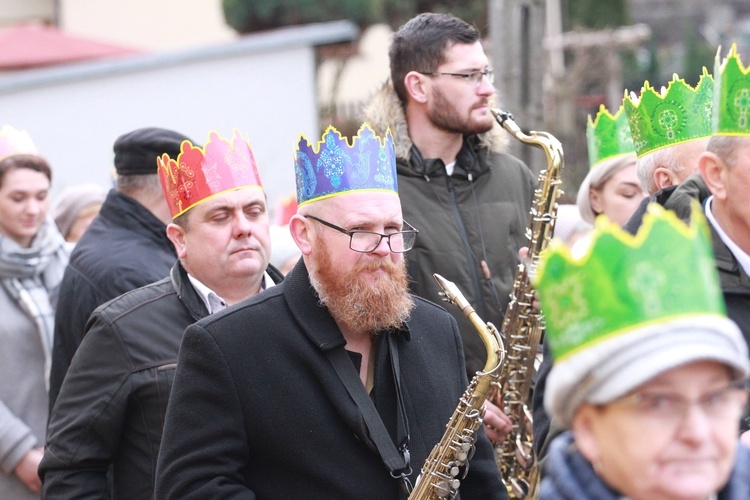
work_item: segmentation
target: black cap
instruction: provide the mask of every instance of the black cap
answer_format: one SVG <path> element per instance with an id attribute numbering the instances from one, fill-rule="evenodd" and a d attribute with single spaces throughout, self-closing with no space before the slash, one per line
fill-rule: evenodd
<path id="1" fill-rule="evenodd" d="M 178 132 L 161 128 L 149 127 L 135 130 L 119 137 L 114 144 L 114 150 L 115 156 L 114 160 L 115 168 L 118 174 L 134 175 L 157 174 L 157 169 L 156 159 L 166 153 L 172 158 L 177 158 L 180 152 L 180 145 L 185 140 L 191 140 Z"/>

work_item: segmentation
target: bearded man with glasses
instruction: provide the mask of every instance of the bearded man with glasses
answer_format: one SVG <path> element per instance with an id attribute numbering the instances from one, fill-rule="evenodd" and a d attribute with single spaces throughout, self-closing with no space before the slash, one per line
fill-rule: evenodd
<path id="1" fill-rule="evenodd" d="M 414 247 L 418 232 L 404 220 L 397 188 L 392 136 L 378 137 L 364 124 L 351 144 L 331 126 L 316 145 L 301 137 L 295 160 L 298 212 L 290 220 L 289 228 L 302 256 L 279 287 L 188 329 L 181 346 L 158 465 L 156 498 L 242 498 L 405 500 L 432 448 L 439 442 L 467 384 L 458 326 L 443 308 L 408 293 L 404 255 Z M 461 499 L 507 499 L 489 441 L 480 428 L 468 469 L 456 470 Z"/>
<path id="2" fill-rule="evenodd" d="M 493 72 L 476 27 L 449 14 L 423 13 L 404 24 L 396 33 L 389 51 L 391 77 L 371 99 L 365 111 L 365 119 L 379 134 L 390 128 L 394 135 L 400 191 L 404 217 L 420 229 L 420 236 L 406 258 L 411 293 L 435 301 L 440 291 L 431 274 L 437 272 L 456 284 L 481 318 L 496 325 L 502 324 L 518 262 L 518 249 L 529 244 L 524 235 L 534 188 L 533 176 L 525 164 L 504 151 L 508 136 L 489 111 L 494 105 Z M 458 308 L 449 308 L 461 330 L 468 373 L 470 377 L 485 365 L 486 350 L 474 327 Z M 488 403 L 486 421 L 489 438 L 499 445 L 510 428 L 510 421 L 500 409 Z"/>

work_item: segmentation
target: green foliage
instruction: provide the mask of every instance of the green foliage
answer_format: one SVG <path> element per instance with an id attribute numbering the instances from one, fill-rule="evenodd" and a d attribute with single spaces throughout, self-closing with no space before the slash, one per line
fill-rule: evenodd
<path id="1" fill-rule="evenodd" d="M 488 35 L 488 0 L 419 0 L 410 2 L 403 0 L 383 0 L 384 21 L 395 31 L 408 20 L 420 13 L 426 12 L 449 13 L 475 25 L 484 36 Z"/>
<path id="2" fill-rule="evenodd" d="M 567 0 L 567 11 L 569 16 L 568 23 L 568 29 L 586 28 L 597 29 L 618 27 L 629 24 L 628 5 L 627 0 Z"/>
<path id="3" fill-rule="evenodd" d="M 344 19 L 348 19 L 364 27 L 370 24 L 385 22 L 395 29 L 420 12 L 444 12 L 452 14 L 476 25 L 485 36 L 488 31 L 487 0 L 318 0 L 221 0 L 226 21 L 235 30 L 241 33 L 245 33 L 287 26 Z"/>
<path id="4" fill-rule="evenodd" d="M 384 17 L 382 9 L 382 0 L 221 0 L 226 21 L 232 28 L 241 33 L 246 33 L 277 28 L 284 26 L 298 25 L 342 19 L 348 19 L 362 26 L 381 21 Z"/>
<path id="5" fill-rule="evenodd" d="M 697 85 L 704 66 L 707 68 L 709 73 L 713 73 L 713 67 L 715 54 L 714 49 L 708 42 L 698 36 L 695 29 L 687 28 L 685 38 L 685 52 L 682 72 L 680 75 L 688 83 L 694 86 Z"/>

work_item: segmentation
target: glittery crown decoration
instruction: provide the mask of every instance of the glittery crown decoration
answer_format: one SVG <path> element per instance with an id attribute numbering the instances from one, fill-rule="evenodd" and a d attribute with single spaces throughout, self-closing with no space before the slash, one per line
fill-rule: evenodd
<path id="1" fill-rule="evenodd" d="M 634 152 L 635 148 L 628 123 L 626 114 L 622 105 L 613 116 L 607 109 L 602 104 L 593 122 L 589 114 L 587 121 L 587 143 L 590 168 L 593 168 L 606 159 Z"/>
<path id="2" fill-rule="evenodd" d="M 397 192 L 396 166 L 393 139 L 389 129 L 383 137 L 378 136 L 368 124 L 363 124 L 350 143 L 333 125 L 328 127 L 317 144 L 311 144 L 305 137 L 301 135 L 295 154 L 295 170 L 298 207 L 313 201 L 357 190 L 386 191 Z"/>
<path id="3" fill-rule="evenodd" d="M 647 80 L 638 97 L 634 93 L 626 94 L 623 102 L 635 148 L 638 157 L 658 149 L 676 144 L 710 136 L 712 132 L 712 106 L 714 82 L 713 78 L 704 67 L 703 72 L 696 87 L 692 87 L 675 74 L 666 89 L 662 88 L 658 94 Z"/>
<path id="4" fill-rule="evenodd" d="M 174 159 L 165 154 L 157 159 L 158 171 L 173 219 L 177 217 L 204 200 L 227 191 L 249 187 L 262 187 L 255 160 L 249 142 L 235 129 L 231 140 L 223 139 L 215 132 L 210 132 L 208 141 L 204 147 L 196 146 L 187 140 L 182 142 L 180 154 Z"/>
<path id="5" fill-rule="evenodd" d="M 39 154 L 30 136 L 26 131 L 18 130 L 9 125 L 3 125 L 0 129 L 0 160 L 12 155 L 21 154 Z"/>
<path id="6" fill-rule="evenodd" d="M 535 285 L 546 320 L 546 333 L 553 357 L 557 361 L 596 343 L 634 330 L 640 327 L 690 315 L 725 315 L 725 308 L 711 249 L 708 226 L 697 203 L 693 207 L 690 227 L 679 220 L 674 213 L 654 203 L 649 206 L 643 225 L 637 235 L 632 236 L 604 217 L 597 218 L 591 244 L 585 255 L 575 259 L 563 243 L 553 241 L 540 261 Z"/>
<path id="7" fill-rule="evenodd" d="M 737 51 L 737 46 L 733 44 L 726 58 L 721 62 L 720 55 L 721 48 L 717 51 L 714 70 L 717 80 L 715 85 L 714 100 L 713 132 L 717 135 L 750 135 L 750 67 L 744 67 Z"/>

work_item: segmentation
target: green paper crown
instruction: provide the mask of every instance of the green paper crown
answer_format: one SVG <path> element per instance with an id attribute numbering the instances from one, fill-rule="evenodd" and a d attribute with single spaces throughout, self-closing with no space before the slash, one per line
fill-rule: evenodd
<path id="1" fill-rule="evenodd" d="M 614 116 L 602 104 L 593 122 L 589 114 L 587 121 L 587 143 L 590 168 L 592 169 L 604 160 L 617 156 L 634 152 L 635 148 L 623 106 L 618 109 Z"/>
<path id="2" fill-rule="evenodd" d="M 673 213 L 654 203 L 649 206 L 642 226 L 636 237 L 626 233 L 604 217 L 598 218 L 587 253 L 579 259 L 573 258 L 564 243 L 554 240 L 540 261 L 535 284 L 546 320 L 546 333 L 553 357 L 557 361 L 605 339 L 624 334 L 640 327 L 691 315 L 726 315 L 711 248 L 708 226 L 697 202 L 693 207 L 690 227 L 679 220 Z"/>
<path id="3" fill-rule="evenodd" d="M 703 72 L 696 87 L 692 87 L 675 73 L 666 90 L 658 94 L 647 80 L 638 98 L 633 92 L 628 96 L 627 91 L 623 102 L 626 112 L 637 155 L 639 158 L 648 153 L 658 149 L 676 144 L 710 136 L 712 132 L 713 78 L 704 67 Z"/>
<path id="4" fill-rule="evenodd" d="M 744 67 L 737 52 L 736 44 L 733 44 L 726 58 L 721 63 L 720 58 L 720 47 L 717 52 L 714 72 L 717 76 L 714 97 L 713 132 L 717 135 L 750 135 L 750 67 Z"/>

